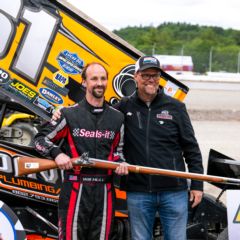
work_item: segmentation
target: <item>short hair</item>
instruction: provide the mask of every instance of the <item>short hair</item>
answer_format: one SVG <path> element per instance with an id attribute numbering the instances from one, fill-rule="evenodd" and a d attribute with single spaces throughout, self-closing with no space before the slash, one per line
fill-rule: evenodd
<path id="1" fill-rule="evenodd" d="M 87 74 L 86 73 L 88 68 L 93 65 L 99 65 L 103 67 L 106 73 L 108 79 L 108 73 L 107 69 L 103 66 L 104 65 L 98 62 L 92 62 L 90 63 L 89 63 L 84 67 L 81 75 L 83 80 L 86 80 L 87 76 Z"/>

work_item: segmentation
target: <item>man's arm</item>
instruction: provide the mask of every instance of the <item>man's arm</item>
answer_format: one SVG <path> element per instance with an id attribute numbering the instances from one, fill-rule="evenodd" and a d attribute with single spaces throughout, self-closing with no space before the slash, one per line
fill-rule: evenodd
<path id="1" fill-rule="evenodd" d="M 180 142 L 183 153 L 183 155 L 188 166 L 189 172 L 198 173 L 203 174 L 203 170 L 202 157 L 198 142 L 197 141 L 195 137 L 195 135 L 189 116 L 186 109 L 185 105 L 183 105 L 180 118 L 181 119 L 179 124 L 180 134 Z M 197 183 L 193 182 L 191 188 L 194 190 L 203 190 L 203 183 L 199 181 L 195 182 Z"/>
<path id="2" fill-rule="evenodd" d="M 119 175 L 126 175 L 128 174 L 128 170 L 127 165 L 128 165 L 125 161 L 124 155 L 123 154 L 124 136 L 124 125 L 123 123 L 120 129 L 119 135 L 116 137 L 117 145 L 115 149 L 116 149 L 114 154 L 116 158 L 116 160 L 121 162 L 121 164 L 116 168 L 115 173 Z"/>
<path id="3" fill-rule="evenodd" d="M 183 105 L 181 114 L 181 118 L 182 120 L 180 124 L 180 135 L 181 135 L 180 139 L 183 152 L 183 155 L 188 166 L 189 173 L 190 172 L 203 174 L 204 170 L 203 171 L 202 157 L 198 143 L 195 137 L 194 131 L 192 126 L 191 121 L 187 112 L 185 105 Z M 192 203 L 192 207 L 194 207 L 198 205 L 201 201 L 203 193 L 203 182 L 194 180 L 191 180 L 190 193 L 190 200 Z"/>
<path id="4" fill-rule="evenodd" d="M 60 117 L 58 120 L 49 122 L 46 123 L 41 126 L 37 135 L 36 135 L 34 140 L 35 148 L 42 156 L 47 157 L 53 158 L 57 164 L 59 168 L 63 170 L 72 168 L 72 164 L 70 160 L 70 157 L 63 153 L 59 146 L 55 144 L 55 142 L 65 137 L 67 133 L 67 128 L 68 128 L 65 117 Z"/>

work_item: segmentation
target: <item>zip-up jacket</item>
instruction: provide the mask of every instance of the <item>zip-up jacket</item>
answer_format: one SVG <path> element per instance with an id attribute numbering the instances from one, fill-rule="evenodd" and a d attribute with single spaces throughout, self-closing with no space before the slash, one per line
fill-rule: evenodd
<path id="1" fill-rule="evenodd" d="M 125 117 L 124 153 L 126 161 L 131 164 L 137 165 L 181 171 L 185 171 L 185 164 L 187 165 L 189 172 L 196 173 L 203 173 L 202 158 L 198 143 L 194 135 L 194 131 L 184 103 L 164 94 L 163 90 L 160 88 L 158 94 L 149 106 L 140 99 L 136 93 L 130 97 L 123 98 L 115 107 L 124 113 Z M 129 173 L 124 189 L 128 191 L 155 192 L 165 190 L 181 190 L 188 188 L 186 179 L 170 177 Z M 199 181 L 191 181 L 191 190 L 203 190 L 203 183 Z"/>
<path id="2" fill-rule="evenodd" d="M 92 107 L 84 98 L 80 103 L 68 108 L 61 109 L 61 117 L 56 123 L 46 124 L 37 135 L 35 139 L 35 144 L 36 148 L 42 155 L 54 158 L 63 151 L 71 158 L 77 157 L 87 151 L 90 157 L 112 161 L 116 161 L 123 160 L 122 149 L 124 115 L 119 111 L 106 104 L 101 108 Z M 58 203 L 58 218 L 59 240 L 71 239 L 87 239 L 92 240 L 94 239 L 109 240 L 113 227 L 115 199 L 115 190 L 113 185 L 112 170 L 107 169 L 87 168 L 76 168 L 64 171 L 64 179 Z M 55 143 L 58 139 L 64 139 L 65 140 L 61 148 Z"/>
<path id="3" fill-rule="evenodd" d="M 79 156 L 85 152 L 89 152 L 89 157 L 108 160 L 117 160 L 121 161 L 124 159 L 122 153 L 124 124 L 123 126 L 124 118 L 122 113 L 105 103 L 103 108 L 95 108 L 92 106 L 84 98 L 80 103 L 68 108 L 63 108 L 61 111 L 61 117 L 56 124 L 53 123 L 43 127 L 39 133 L 35 136 L 35 145 L 38 152 L 44 156 L 50 157 L 54 159 L 58 154 L 62 153 L 62 149 L 71 158 Z M 95 168 L 87 169 L 84 168 L 80 171 L 83 173 L 88 172 L 86 173 L 108 172 L 108 170 L 93 169 Z M 66 138 L 61 148 L 54 143 L 63 138 Z"/>

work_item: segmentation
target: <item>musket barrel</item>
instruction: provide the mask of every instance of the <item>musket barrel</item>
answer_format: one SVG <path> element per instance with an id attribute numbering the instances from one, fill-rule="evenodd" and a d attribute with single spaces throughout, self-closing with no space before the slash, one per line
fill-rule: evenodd
<path id="1" fill-rule="evenodd" d="M 190 179 L 202 181 L 212 182 L 223 183 L 231 184 L 240 185 L 240 179 L 230 178 L 223 177 L 210 175 L 195 173 L 185 172 L 173 170 L 164 169 L 148 167 L 136 165 L 128 165 L 128 168 L 129 172 L 145 174 L 156 175 L 161 175 L 171 177 L 176 177 Z M 116 169 L 119 165 L 119 163 L 96 159 L 94 158 L 89 158 L 89 160 L 94 162 L 103 166 L 105 164 L 109 165 L 109 168 L 114 169 Z"/>
<path id="2" fill-rule="evenodd" d="M 240 185 L 240 179 L 222 177 L 218 176 L 207 175 L 203 174 L 186 172 L 172 170 L 157 168 L 148 167 L 136 165 L 130 165 L 129 163 L 128 168 L 129 172 L 141 174 L 159 175 L 171 177 L 176 177 L 196 180 L 203 181 L 220 183 Z M 52 169 L 57 168 L 57 164 L 53 160 L 37 158 L 27 157 L 20 157 L 17 159 L 18 169 L 18 173 L 16 173 L 16 176 L 20 176 L 24 175 Z M 89 167 L 93 167 L 105 169 L 110 169 L 114 170 L 121 164 L 119 163 L 106 160 L 102 160 L 93 158 L 83 158 L 79 157 L 71 159 L 74 166 Z"/>

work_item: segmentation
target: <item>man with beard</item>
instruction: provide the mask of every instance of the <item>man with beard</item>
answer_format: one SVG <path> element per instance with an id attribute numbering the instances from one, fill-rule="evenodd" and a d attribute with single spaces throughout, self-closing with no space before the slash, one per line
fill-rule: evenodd
<path id="1" fill-rule="evenodd" d="M 51 156 L 55 161 L 60 169 L 64 170 L 64 179 L 59 200 L 58 213 L 59 240 L 70 240 L 74 239 L 89 240 L 109 240 L 113 225 L 115 194 L 112 182 L 112 170 L 88 168 L 73 167 L 70 158 L 78 157 L 85 152 L 88 152 L 90 157 L 112 161 L 123 161 L 122 151 L 123 143 L 124 117 L 122 113 L 106 104 L 104 100 L 104 94 L 107 86 L 108 78 L 108 74 L 104 66 L 99 63 L 91 63 L 84 68 L 82 74 L 82 79 L 86 89 L 86 95 L 83 100 L 71 107 L 62 109 L 62 113 L 60 118 L 56 123 L 53 121 L 44 125 L 35 138 L 35 145 L 37 150 L 44 156 Z M 121 175 L 129 173 L 125 164 L 121 163 L 119 167 L 116 169 L 116 173 Z M 55 145 L 55 142 L 63 138 L 65 139 L 62 149 Z"/>
<path id="2" fill-rule="evenodd" d="M 185 164 L 187 165 L 189 172 L 198 173 L 203 173 L 202 158 L 201 154 L 185 104 L 165 94 L 163 88 L 159 86 L 160 78 L 161 74 L 160 63 L 155 57 L 149 56 L 144 56 L 139 58 L 135 65 L 135 72 L 134 76 L 137 86 L 136 92 L 131 96 L 122 99 L 115 107 L 125 115 L 124 155 L 128 164 L 181 171 L 185 171 Z M 127 201 L 130 219 L 131 235 L 132 240 L 152 240 L 154 220 L 157 213 L 159 214 L 163 230 L 164 240 L 186 240 L 186 234 L 188 211 L 188 188 L 192 207 L 197 206 L 201 201 L 203 193 L 203 183 L 198 181 L 192 181 L 189 187 L 185 179 L 162 176 L 129 173 L 123 189 L 127 191 Z M 54 114 L 53 119 L 57 119 L 61 115 L 59 110 Z"/>
<path id="3" fill-rule="evenodd" d="M 165 94 L 163 88 L 159 87 L 159 83 L 161 74 L 160 64 L 157 58 L 150 56 L 144 56 L 139 58 L 135 65 L 135 72 L 134 76 L 137 86 L 137 91 L 132 96 L 122 99 L 116 108 L 125 114 L 124 156 L 129 164 L 139 165 L 156 168 L 169 169 L 179 171 L 185 171 L 185 162 L 190 172 L 197 173 L 203 173 L 202 159 L 199 147 L 186 109 L 185 104 Z M 188 187 L 186 179 L 176 178 L 161 176 L 129 173 L 124 189 L 127 191 L 127 199 L 130 221 L 132 240 L 151 240 L 156 213 L 158 213 L 160 218 L 163 229 L 164 240 L 186 240 L 186 234 L 188 211 Z M 203 183 L 198 181 L 192 181 L 190 187 L 190 200 L 193 208 L 200 203 L 203 192 Z"/>

